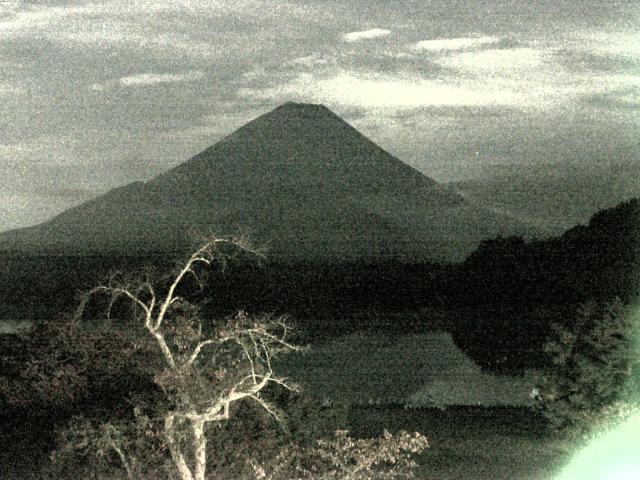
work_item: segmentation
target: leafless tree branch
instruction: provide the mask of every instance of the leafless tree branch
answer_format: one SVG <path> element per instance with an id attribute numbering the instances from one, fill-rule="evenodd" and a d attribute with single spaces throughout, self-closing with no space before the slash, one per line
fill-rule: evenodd
<path id="1" fill-rule="evenodd" d="M 246 399 L 254 400 L 271 415 L 278 420 L 276 409 L 260 396 L 260 392 L 271 382 L 291 390 L 298 388 L 282 378 L 275 377 L 272 368 L 272 358 L 280 352 L 301 350 L 287 341 L 288 327 L 283 318 L 250 321 L 245 312 L 240 312 L 225 326 L 214 331 L 211 336 L 205 337 L 197 311 L 185 310 L 192 323 L 174 328 L 188 328 L 184 333 L 165 327 L 172 312 L 186 304 L 176 292 L 187 276 L 192 276 L 202 288 L 202 281 L 195 269 L 199 265 L 207 267 L 215 261 L 223 265 L 229 259 L 229 254 L 219 249 L 223 244 L 259 256 L 260 252 L 252 248 L 245 236 L 230 240 L 209 235 L 200 247 L 196 249 L 178 269 L 164 293 L 160 295 L 148 275 L 132 287 L 115 274 L 110 277 L 108 283 L 90 290 L 83 298 L 77 313 L 79 318 L 92 295 L 105 294 L 110 296 L 108 313 L 119 298 L 125 297 L 142 310 L 145 328 L 155 340 L 168 368 L 158 381 L 168 383 L 162 388 L 177 395 L 176 406 L 164 415 L 164 434 L 174 464 L 179 472 L 181 480 L 204 480 L 206 463 L 206 439 L 204 428 L 207 423 L 229 419 L 230 404 Z M 192 386 L 209 380 L 202 370 L 213 367 L 213 363 L 233 352 L 234 344 L 239 348 L 235 360 L 227 364 L 219 365 L 221 379 L 227 375 L 226 369 L 236 374 L 246 369 L 249 373 L 225 386 L 221 383 L 217 392 L 214 384 L 204 389 Z M 178 439 L 186 421 L 191 435 L 190 453 L 185 452 L 185 442 Z M 200 398 L 203 392 L 211 392 L 210 398 Z M 207 363 L 197 361 L 207 354 Z M 198 324 L 193 330 L 193 322 Z"/>

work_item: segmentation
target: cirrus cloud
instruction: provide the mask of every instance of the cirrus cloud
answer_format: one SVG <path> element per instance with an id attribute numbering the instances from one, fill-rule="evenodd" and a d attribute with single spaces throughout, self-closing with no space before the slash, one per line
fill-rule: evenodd
<path id="1" fill-rule="evenodd" d="M 239 96 L 259 100 L 286 100 L 291 99 L 307 101 L 317 101 L 330 104 L 374 108 L 412 108 L 426 106 L 471 106 L 494 105 L 512 105 L 518 103 L 518 96 L 505 89 L 492 89 L 477 90 L 436 80 L 408 77 L 398 77 L 375 75 L 360 75 L 347 72 L 340 72 L 328 78 L 317 78 L 311 74 L 301 74 L 288 83 L 270 88 L 243 88 L 238 91 Z"/>
<path id="2" fill-rule="evenodd" d="M 549 55 L 547 51 L 538 48 L 521 47 L 506 49 L 487 49 L 476 51 L 456 52 L 443 58 L 439 58 L 436 63 L 445 67 L 454 68 L 459 71 L 470 72 L 485 75 L 494 75 L 502 77 L 511 77 L 515 75 L 528 76 L 540 75 L 540 71 Z"/>
<path id="3" fill-rule="evenodd" d="M 166 73 L 147 73 L 124 76 L 117 80 L 113 80 L 100 84 L 92 84 L 91 89 L 95 91 L 103 91 L 117 87 L 141 87 L 152 86 L 160 84 L 189 82 L 201 79 L 205 73 L 201 71 L 196 70 L 178 74 Z"/>
<path id="4" fill-rule="evenodd" d="M 368 29 L 369 30 L 351 32 L 343 35 L 343 40 L 347 42 L 355 42 L 368 39 L 373 39 L 388 36 L 391 32 L 390 30 L 378 28 Z"/>
<path id="5" fill-rule="evenodd" d="M 153 85 L 163 83 L 177 83 L 197 80 L 203 77 L 204 73 L 200 71 L 189 71 L 189 72 L 177 74 L 162 73 L 164 74 L 150 73 L 140 74 L 122 77 L 118 81 L 124 86 L 142 86 Z"/>
<path id="6" fill-rule="evenodd" d="M 499 39 L 489 36 L 476 37 L 478 38 L 469 37 L 446 39 L 437 39 L 420 41 L 413 46 L 413 50 L 424 51 L 445 51 L 469 49 L 498 43 Z"/>

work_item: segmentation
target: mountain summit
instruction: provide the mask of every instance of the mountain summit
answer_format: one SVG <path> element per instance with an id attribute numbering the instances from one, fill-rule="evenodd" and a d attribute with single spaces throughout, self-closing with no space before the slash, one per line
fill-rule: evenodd
<path id="1" fill-rule="evenodd" d="M 128 253 L 171 250 L 185 246 L 191 230 L 221 234 L 245 233 L 258 245 L 266 245 L 270 255 L 303 258 L 358 258 L 362 257 L 420 259 L 457 259 L 472 250 L 482 238 L 523 230 L 521 224 L 514 230 L 512 220 L 467 204 L 457 193 L 441 185 L 384 151 L 323 105 L 287 103 L 252 121 L 189 160 L 147 182 L 136 182 L 113 190 L 34 227 L 11 231 L 0 235 L 0 249 L 71 253 L 102 252 Z"/>
<path id="2" fill-rule="evenodd" d="M 224 139 L 195 157 L 149 182 L 153 185 L 164 185 L 164 189 L 184 181 L 199 182 L 196 177 L 206 180 L 219 193 L 225 193 L 236 197 L 241 193 L 236 191 L 239 187 L 253 198 L 258 194 L 266 196 L 294 196 L 296 201 L 305 201 L 299 196 L 356 195 L 385 194 L 431 197 L 437 196 L 456 202 L 460 200 L 457 194 L 450 192 L 443 194 L 444 189 L 435 182 L 392 156 L 373 143 L 323 105 L 287 103 L 252 121 Z M 277 199 L 291 202 L 294 197 Z M 262 197 L 260 203 L 269 199 Z"/>

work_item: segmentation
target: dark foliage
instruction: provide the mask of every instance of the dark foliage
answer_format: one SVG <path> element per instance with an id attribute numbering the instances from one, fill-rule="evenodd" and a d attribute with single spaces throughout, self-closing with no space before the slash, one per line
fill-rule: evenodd
<path id="1" fill-rule="evenodd" d="M 77 325 L 72 319 L 63 317 L 36 324 L 29 334 L 20 336 L 12 335 L 0 337 L 3 341 L 1 355 L 3 368 L 0 374 L 0 400 L 3 434 L 1 439 L 2 464 L 6 467 L 22 460 L 19 450 L 49 452 L 55 448 L 56 434 L 65 428 L 71 418 L 81 414 L 85 419 L 129 421 L 133 420 L 130 399 L 143 396 L 151 404 L 158 392 L 148 373 L 151 352 L 144 343 L 136 340 L 134 331 L 124 332 L 114 328 L 94 326 L 87 328 Z"/>
<path id="2" fill-rule="evenodd" d="M 550 366 L 545 369 L 541 379 L 538 409 L 547 420 L 550 427 L 557 432 L 584 433 L 593 427 L 601 413 L 616 402 L 628 401 L 628 387 L 632 374 L 637 374 L 638 361 L 635 346 L 638 327 L 633 323 L 632 311 L 618 299 L 605 303 L 587 302 L 580 307 L 570 323 L 566 325 L 553 324 L 553 331 L 545 345 L 545 354 L 549 359 Z"/>
<path id="3" fill-rule="evenodd" d="M 579 305 L 589 300 L 605 302 L 618 296 L 627 304 L 637 293 L 637 262 L 640 249 L 640 201 L 632 200 L 595 214 L 588 225 L 575 227 L 559 237 L 545 241 L 526 242 L 519 238 L 500 238 L 484 242 L 460 267 L 452 296 L 458 300 L 458 305 L 466 306 L 467 316 L 453 332 L 456 343 L 482 366 L 497 371 L 511 370 L 548 365 L 548 359 L 540 354 L 553 325 L 568 325 L 574 321 Z"/>
<path id="4" fill-rule="evenodd" d="M 237 258 L 231 268 L 212 273 L 203 292 L 192 284 L 191 298 L 202 305 L 207 297 L 216 301 L 203 307 L 203 316 L 220 317 L 241 309 L 253 312 L 285 313 L 291 315 L 306 335 L 326 337 L 359 329 L 375 330 L 392 328 L 400 331 L 415 327 L 415 316 L 404 314 L 425 308 L 461 311 L 459 323 L 448 326 L 457 344 L 483 367 L 499 371 L 520 370 L 526 366 L 539 366 L 542 361 L 539 355 L 552 323 L 568 322 L 579 304 L 591 299 L 606 300 L 617 296 L 628 302 L 636 289 L 634 267 L 638 251 L 640 209 L 638 200 L 632 200 L 596 214 L 587 226 L 577 226 L 559 237 L 544 241 L 526 241 L 517 237 L 487 240 L 461 265 L 412 264 L 386 261 L 298 261 L 270 260 L 257 265 L 253 259 Z M 4 295 L 0 317 L 45 319 L 77 305 L 76 289 L 90 287 L 113 270 L 139 270 L 142 265 L 150 265 L 157 270 L 165 272 L 176 252 L 158 252 L 144 257 L 79 257 L 49 256 L 31 257 L 5 255 L 1 264 L 0 289 Z M 128 312 L 116 312 L 115 317 L 128 317 Z"/>
<path id="5" fill-rule="evenodd" d="M 525 306 L 514 305 L 494 306 L 483 306 L 465 309 L 459 313 L 459 321 L 450 327 L 453 339 L 457 346 L 478 364 L 483 369 L 503 374 L 523 372 L 527 369 L 541 368 L 548 365 L 548 358 L 541 354 L 543 346 L 551 331 L 552 324 L 562 324 L 572 313 L 573 305 L 555 305 Z"/>
<path id="6" fill-rule="evenodd" d="M 618 296 L 627 301 L 632 296 L 637 285 L 633 274 L 640 249 L 640 201 L 635 199 L 595 214 L 587 226 L 578 226 L 569 230 L 561 236 L 545 241 L 526 242 L 518 237 L 500 238 L 483 242 L 475 252 L 462 264 L 460 288 L 468 292 L 464 296 L 467 305 L 547 305 L 557 303 L 577 304 L 591 298 L 604 299 Z"/>

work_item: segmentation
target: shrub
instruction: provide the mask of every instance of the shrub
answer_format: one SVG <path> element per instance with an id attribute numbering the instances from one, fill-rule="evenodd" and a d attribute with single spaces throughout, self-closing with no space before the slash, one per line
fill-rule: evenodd
<path id="1" fill-rule="evenodd" d="M 313 446 L 317 440 L 333 438 L 335 430 L 347 427 L 347 408 L 341 405 L 326 405 L 315 400 L 306 394 L 290 392 L 278 392 L 274 390 L 265 393 L 272 401 L 272 405 L 277 406 L 281 422 L 274 423 L 273 418 L 257 405 L 248 402 L 238 404 L 229 419 L 225 422 L 211 427 L 207 447 L 207 454 L 211 469 L 218 478 L 253 479 L 254 475 L 248 465 L 268 465 L 283 449 L 295 446 L 301 449 Z"/>
<path id="2" fill-rule="evenodd" d="M 415 471 L 418 465 L 413 456 L 421 453 L 429 447 L 428 440 L 419 433 L 410 434 L 404 431 L 394 436 L 385 430 L 381 437 L 357 439 L 349 436 L 347 430 L 337 430 L 333 438 L 317 440 L 313 445 L 304 448 L 294 444 L 286 447 L 267 465 L 250 464 L 256 480 L 340 480 L 348 478 L 353 480 L 396 479 L 408 479 L 415 478 Z"/>
<path id="3" fill-rule="evenodd" d="M 166 447 L 156 423 L 137 407 L 134 411 L 134 418 L 106 422 L 93 420 L 83 416 L 74 416 L 64 429 L 57 432 L 56 447 L 51 454 L 51 473 L 57 478 L 109 478 L 114 479 L 171 478 L 173 474 Z"/>
<path id="4" fill-rule="evenodd" d="M 587 302 L 579 308 L 574 323 L 567 325 L 554 325 L 552 334 L 545 345 L 544 351 L 550 358 L 552 366 L 546 369 L 540 377 L 538 407 L 553 431 L 573 435 L 583 435 L 591 430 L 609 406 L 624 398 L 637 361 L 634 349 L 634 326 L 631 321 L 630 311 L 618 298 L 608 303 Z"/>
<path id="5" fill-rule="evenodd" d="M 123 408 L 127 405 L 124 399 L 130 394 L 148 389 L 151 383 L 146 371 L 150 350 L 146 347 L 133 345 L 130 336 L 122 331 L 108 327 L 81 326 L 74 319 L 62 316 L 49 320 L 45 320 L 35 325 L 31 331 L 20 339 L 20 351 L 1 359 L 7 367 L 0 374 L 0 397 L 6 405 L 27 416 L 40 416 L 59 420 L 77 413 L 80 408 L 85 412 L 89 409 Z"/>

